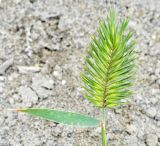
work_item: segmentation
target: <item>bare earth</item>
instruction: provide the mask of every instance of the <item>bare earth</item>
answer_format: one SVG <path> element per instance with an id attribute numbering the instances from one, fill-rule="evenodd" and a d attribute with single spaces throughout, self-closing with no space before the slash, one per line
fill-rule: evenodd
<path id="1" fill-rule="evenodd" d="M 100 128 L 95 128 L 83 129 L 65 126 L 36 118 L 20 113 L 4 110 L 26 107 L 40 107 L 61 109 L 65 110 L 78 112 L 90 115 L 97 118 L 99 117 L 99 111 L 94 107 L 82 96 L 81 91 L 79 75 L 84 62 L 82 56 L 85 55 L 85 49 L 90 39 L 89 35 L 95 32 L 101 18 L 105 18 L 110 7 L 114 7 L 120 17 L 130 16 L 129 30 L 136 31 L 137 47 L 136 45 L 137 57 L 137 70 L 136 79 L 133 96 L 129 99 L 129 104 L 123 107 L 107 111 L 107 135 L 110 146 L 160 146 L 160 1 L 158 0 L 100 0 L 0 0 L 0 109 L 5 109 L 0 112 L 0 146 L 100 146 Z"/>

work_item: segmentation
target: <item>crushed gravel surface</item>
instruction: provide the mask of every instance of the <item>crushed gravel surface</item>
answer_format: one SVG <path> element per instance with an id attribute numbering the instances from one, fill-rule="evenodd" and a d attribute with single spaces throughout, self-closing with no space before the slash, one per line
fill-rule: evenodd
<path id="1" fill-rule="evenodd" d="M 63 0 L 0 0 L 0 109 L 5 109 L 0 112 L 0 146 L 100 146 L 100 128 L 95 128 L 83 129 L 63 126 L 63 125 L 43 120 L 26 115 L 22 113 L 17 113 L 4 110 L 26 107 L 41 107 L 59 109 L 78 112 L 90 115 L 97 118 L 99 117 L 99 111 L 94 107 L 82 96 L 81 91 L 79 75 L 84 62 L 82 57 L 85 53 L 85 49 L 89 41 L 90 34 L 95 32 L 101 18 L 105 18 L 108 13 L 109 8 L 114 7 L 121 18 L 130 17 L 129 29 L 136 32 L 137 46 L 136 45 L 137 57 L 137 69 L 134 93 L 130 99 L 128 105 L 112 110 L 107 111 L 107 135 L 110 146 L 160 146 L 160 8 L 160 0 Z"/>

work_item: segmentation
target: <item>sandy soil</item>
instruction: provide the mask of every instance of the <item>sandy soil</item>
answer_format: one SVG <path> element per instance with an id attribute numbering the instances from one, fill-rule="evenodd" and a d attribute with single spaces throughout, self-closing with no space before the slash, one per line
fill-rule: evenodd
<path id="1" fill-rule="evenodd" d="M 43 107 L 61 109 L 70 111 L 74 111 L 87 114 L 99 118 L 99 111 L 94 107 L 82 96 L 80 84 L 79 73 L 82 69 L 83 61 L 82 55 L 85 55 L 85 49 L 89 41 L 90 34 L 95 32 L 101 18 L 105 18 L 110 7 L 115 7 L 119 16 L 123 18 L 127 16 L 130 17 L 129 29 L 136 31 L 137 47 L 136 45 L 137 55 L 137 69 L 136 80 L 134 88 L 134 93 L 127 106 L 119 108 L 113 111 L 107 111 L 107 135 L 110 146 L 160 146 L 160 20 L 160 0 L 118 0 L 80 0 L 1 0 L 0 3 L 0 94 L 0 109 L 6 109 L 28 107 Z M 0 146 L 100 146 L 100 128 L 82 129 L 64 126 L 36 118 L 23 114 L 19 114 L 9 111 L 4 110 L 0 112 Z"/>

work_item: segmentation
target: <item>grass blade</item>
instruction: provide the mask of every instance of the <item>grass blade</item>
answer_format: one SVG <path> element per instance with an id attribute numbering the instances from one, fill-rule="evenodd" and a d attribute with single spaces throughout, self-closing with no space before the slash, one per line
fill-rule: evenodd
<path id="1" fill-rule="evenodd" d="M 49 109 L 30 108 L 26 109 L 22 109 L 16 110 L 19 112 L 23 112 L 31 115 L 34 116 L 38 117 L 51 121 L 67 125 L 69 125 L 83 127 L 95 127 L 99 126 L 99 122 L 98 120 L 93 118 L 86 115 L 81 115 L 83 114 L 69 112 L 57 110 Z"/>

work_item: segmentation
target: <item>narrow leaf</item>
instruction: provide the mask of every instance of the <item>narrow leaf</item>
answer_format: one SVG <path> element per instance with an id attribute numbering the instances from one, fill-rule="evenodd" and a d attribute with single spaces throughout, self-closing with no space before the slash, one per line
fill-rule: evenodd
<path id="1" fill-rule="evenodd" d="M 28 113 L 28 114 L 45 119 L 51 121 L 67 125 L 77 126 L 82 127 L 95 127 L 99 126 L 99 122 L 98 120 L 93 118 L 86 115 L 81 115 L 83 114 L 69 112 L 57 110 L 49 109 L 30 108 L 26 109 L 20 109 L 16 111 L 23 112 Z"/>

